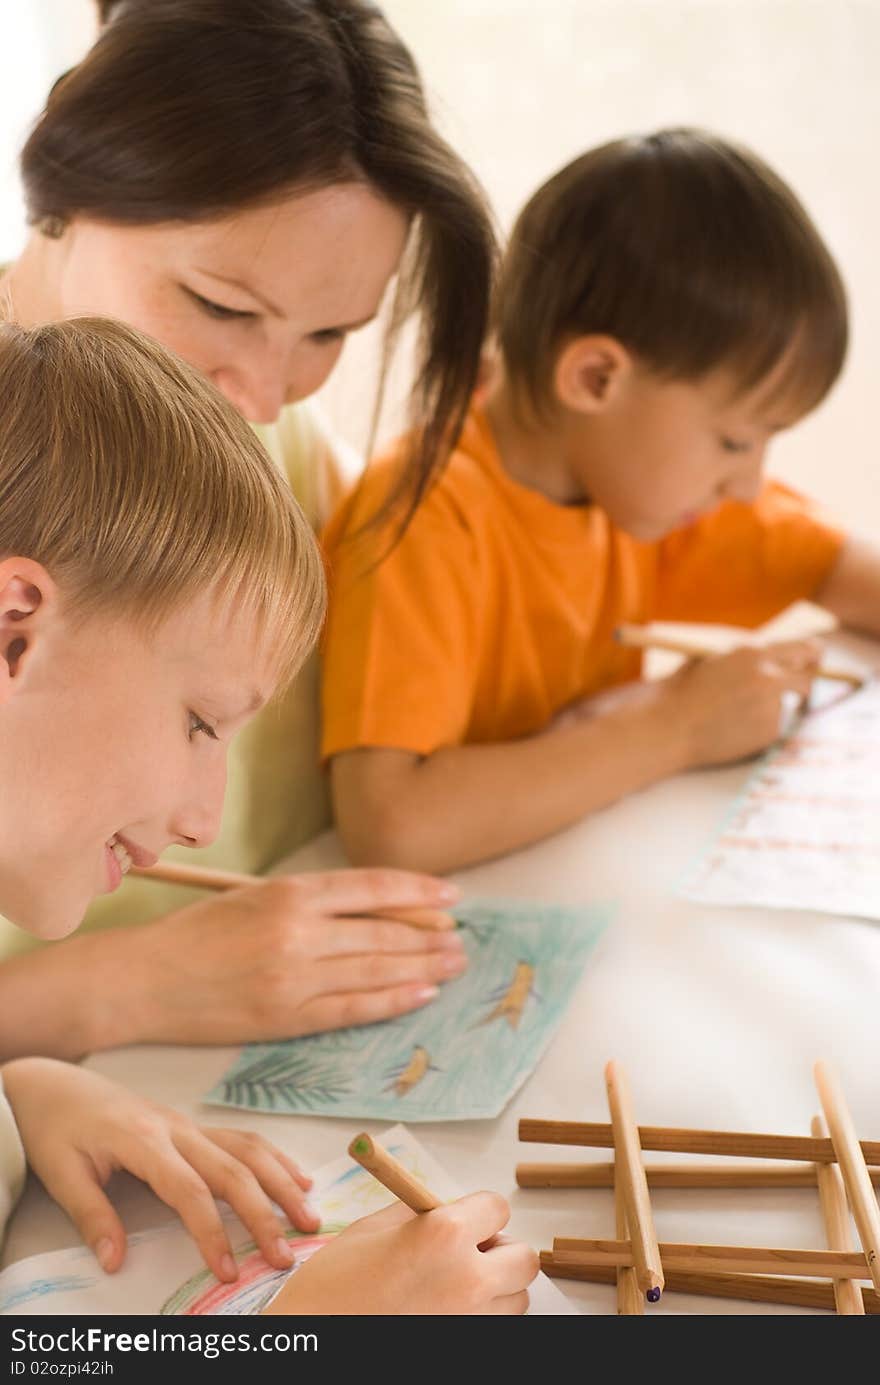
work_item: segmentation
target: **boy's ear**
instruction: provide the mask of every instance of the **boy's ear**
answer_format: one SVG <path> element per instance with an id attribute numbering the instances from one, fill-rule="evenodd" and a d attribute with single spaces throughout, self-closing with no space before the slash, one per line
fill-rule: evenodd
<path id="1" fill-rule="evenodd" d="M 0 561 L 0 704 L 8 701 L 21 685 L 35 646 L 41 637 L 46 620 L 54 608 L 56 597 L 55 584 L 40 564 L 26 558 L 8 558 Z"/>
<path id="2" fill-rule="evenodd" d="M 634 362 L 630 353 L 616 338 L 602 334 L 592 334 L 574 338 L 564 347 L 557 358 L 554 374 L 554 387 L 557 400 L 566 408 L 581 413 L 595 413 L 603 411 L 615 398 L 621 384 L 632 371 Z"/>

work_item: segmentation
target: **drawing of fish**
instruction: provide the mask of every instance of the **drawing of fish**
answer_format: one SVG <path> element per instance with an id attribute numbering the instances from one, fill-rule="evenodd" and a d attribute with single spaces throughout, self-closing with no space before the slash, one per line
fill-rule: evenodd
<path id="1" fill-rule="evenodd" d="M 387 1075 L 394 1079 L 383 1090 L 388 1091 L 393 1088 L 396 1095 L 403 1097 L 409 1092 L 426 1076 L 429 1071 L 441 1071 L 432 1064 L 427 1050 L 422 1046 L 414 1046 L 408 1062 L 399 1068 L 391 1070 Z"/>
<path id="2" fill-rule="evenodd" d="M 494 992 L 489 998 L 498 1002 L 488 1015 L 478 1025 L 485 1025 L 498 1018 L 506 1017 L 511 1029 L 517 1029 L 529 998 L 539 999 L 533 985 L 535 974 L 535 967 L 528 962 L 520 961 L 516 965 L 513 978 L 509 985 Z"/>

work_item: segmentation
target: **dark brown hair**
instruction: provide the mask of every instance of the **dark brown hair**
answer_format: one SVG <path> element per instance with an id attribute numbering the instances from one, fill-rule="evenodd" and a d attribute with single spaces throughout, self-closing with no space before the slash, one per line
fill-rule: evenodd
<path id="1" fill-rule="evenodd" d="M 753 153 L 707 132 L 674 129 L 608 143 L 571 162 L 541 187 L 518 217 L 501 271 L 494 319 L 498 341 L 509 375 L 538 416 L 549 406 L 555 356 L 563 342 L 577 335 L 604 333 L 615 337 L 658 375 L 693 380 L 720 366 L 731 368 L 743 393 L 760 383 L 790 350 L 791 361 L 779 390 L 809 409 L 822 400 L 841 370 L 847 347 L 846 293 L 833 259 L 801 204 L 784 182 Z"/>
<path id="2" fill-rule="evenodd" d="M 422 323 L 416 379 L 412 390 L 413 450 L 397 499 L 406 494 L 411 514 L 460 429 L 476 377 L 488 314 L 495 243 L 482 191 L 466 166 L 430 124 L 419 74 L 411 56 L 375 5 L 357 0 L 98 0 L 99 16 L 108 23 L 82 63 L 57 83 L 23 151 L 21 162 L 29 218 L 52 227 L 77 213 L 113 223 L 140 224 L 207 218 L 291 193 L 361 178 L 415 220 L 392 316 L 390 342 L 409 313 L 419 308 Z"/>

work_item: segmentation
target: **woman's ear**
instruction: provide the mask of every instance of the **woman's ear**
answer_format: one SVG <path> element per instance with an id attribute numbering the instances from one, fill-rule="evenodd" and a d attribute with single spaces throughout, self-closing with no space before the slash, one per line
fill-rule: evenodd
<path id="1" fill-rule="evenodd" d="M 557 400 L 566 408 L 576 412 L 593 414 L 601 412 L 615 399 L 621 385 L 633 370 L 634 364 L 632 355 L 616 338 L 601 334 L 591 334 L 573 338 L 563 347 L 557 359 L 553 377 L 554 390 Z"/>
<path id="2" fill-rule="evenodd" d="M 42 636 L 46 620 L 55 608 L 56 596 L 55 584 L 40 564 L 26 558 L 7 558 L 0 561 L 0 704 L 9 700 L 22 684 L 34 649 Z"/>

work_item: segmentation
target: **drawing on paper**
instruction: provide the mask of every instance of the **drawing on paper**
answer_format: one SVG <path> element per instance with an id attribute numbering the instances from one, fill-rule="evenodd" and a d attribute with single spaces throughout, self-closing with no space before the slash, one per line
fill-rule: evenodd
<path id="1" fill-rule="evenodd" d="M 403 1067 L 394 1068 L 387 1074 L 392 1080 L 384 1090 L 388 1091 L 393 1089 L 398 1096 L 404 1096 L 420 1083 L 429 1072 L 442 1070 L 431 1063 L 429 1054 L 423 1046 L 417 1045 L 413 1050 L 410 1058 Z"/>
<path id="2" fill-rule="evenodd" d="M 568 908 L 525 901 L 474 899 L 454 909 L 470 965 L 462 976 L 446 984 L 430 1006 L 387 1022 L 270 1044 L 248 1045 L 206 1098 L 209 1103 L 275 1112 L 405 1119 L 409 1121 L 483 1118 L 496 1115 L 533 1069 L 554 1034 L 590 954 L 608 921 L 608 909 L 591 907 Z"/>
<path id="3" fill-rule="evenodd" d="M 234 1254 L 240 1277 L 232 1283 L 220 1282 L 206 1267 L 193 1275 L 170 1296 L 159 1310 L 161 1315 L 258 1315 L 270 1301 L 286 1278 L 297 1270 L 317 1251 L 327 1244 L 342 1227 L 330 1225 L 317 1235 L 304 1235 L 289 1227 L 283 1233 L 294 1252 L 294 1261 L 289 1269 L 277 1270 L 267 1262 L 252 1241 L 235 1249 Z"/>
<path id="4" fill-rule="evenodd" d="M 528 999 L 538 999 L 533 983 L 536 968 L 527 962 L 518 960 L 513 979 L 508 986 L 502 987 L 491 995 L 490 999 L 497 1002 L 488 1015 L 478 1023 L 487 1024 L 498 1018 L 505 1017 L 511 1028 L 517 1029 Z"/>
<path id="5" fill-rule="evenodd" d="M 258 1313 L 274 1293 L 280 1279 L 292 1271 L 276 1271 L 264 1261 L 238 1220 L 230 1215 L 225 1220 L 240 1269 L 240 1278 L 234 1285 L 220 1284 L 202 1265 L 194 1243 L 178 1222 L 130 1235 L 125 1263 L 116 1274 L 101 1274 L 90 1249 L 83 1246 L 40 1254 L 15 1262 L 0 1273 L 0 1313 L 45 1318 L 49 1315 L 248 1315 Z M 335 1234 L 360 1217 L 393 1203 L 394 1195 L 345 1153 L 315 1171 L 311 1199 L 323 1221 L 319 1234 L 287 1232 L 299 1268 Z M 397 1125 L 381 1135 L 382 1145 L 444 1201 L 460 1196 L 462 1189 L 403 1126 Z M 541 1274 L 532 1286 L 530 1315 L 564 1314 L 577 1312 L 547 1278 Z"/>
<path id="6" fill-rule="evenodd" d="M 801 909 L 880 919 L 880 686 L 873 684 L 807 717 L 796 734 L 764 757 L 701 858 L 689 870 L 679 891 L 687 897 L 705 903 Z"/>

